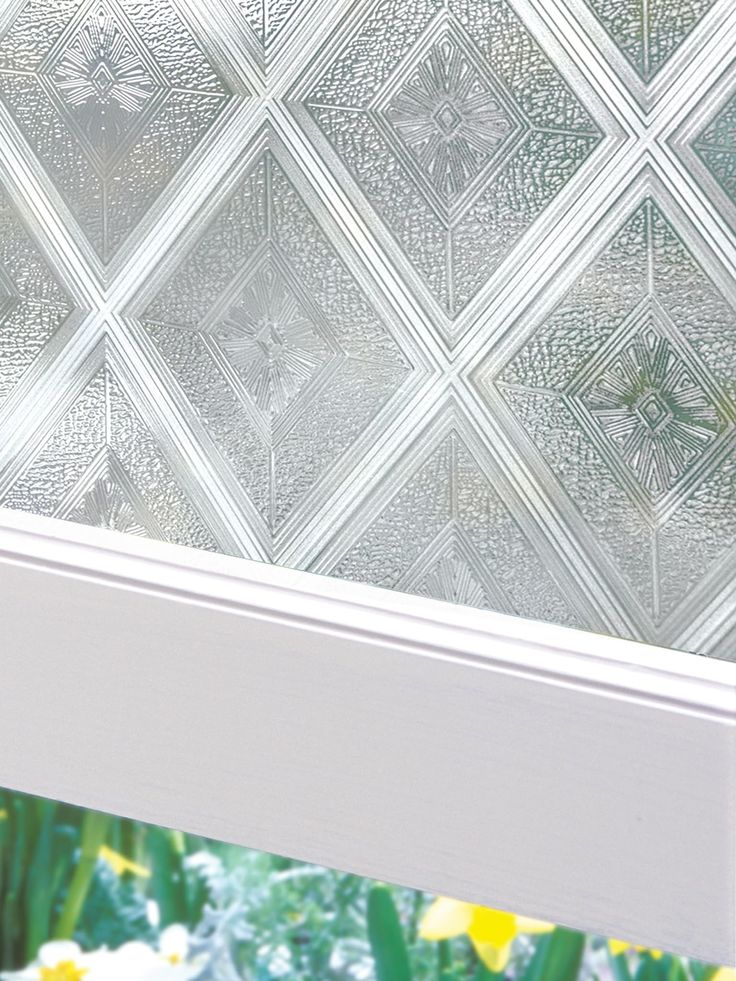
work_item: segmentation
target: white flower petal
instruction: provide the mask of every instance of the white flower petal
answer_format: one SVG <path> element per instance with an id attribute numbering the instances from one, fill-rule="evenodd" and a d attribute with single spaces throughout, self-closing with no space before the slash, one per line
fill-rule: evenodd
<path id="1" fill-rule="evenodd" d="M 154 964 L 158 961 L 158 957 L 155 951 L 148 945 L 141 941 L 131 941 L 124 944 L 113 953 L 118 962 L 123 962 L 132 966 L 138 964 Z"/>
<path id="2" fill-rule="evenodd" d="M 158 904 L 155 900 L 149 899 L 146 903 L 146 916 L 149 923 L 153 928 L 158 928 L 160 924 L 160 910 Z"/>
<path id="3" fill-rule="evenodd" d="M 174 965 L 160 960 L 156 966 L 146 970 L 140 977 L 140 981 L 189 981 L 200 973 L 200 969 L 195 966 L 183 964 L 178 964 Z"/>
<path id="4" fill-rule="evenodd" d="M 183 959 L 187 956 L 190 944 L 188 930 L 183 925 L 177 924 L 173 924 L 165 929 L 160 936 L 159 947 L 160 953 L 166 957 L 177 957 Z"/>
<path id="5" fill-rule="evenodd" d="M 64 961 L 79 961 L 82 955 L 81 949 L 77 943 L 67 940 L 62 940 L 58 941 L 53 941 L 43 944 L 39 950 L 38 959 L 42 967 L 54 967 Z"/>
<path id="6" fill-rule="evenodd" d="M 84 981 L 141 981 L 146 977 L 148 972 L 158 961 L 158 955 L 149 947 L 143 943 L 135 941 L 126 944 L 114 951 L 99 951 L 89 956 L 89 974 L 85 975 Z"/>

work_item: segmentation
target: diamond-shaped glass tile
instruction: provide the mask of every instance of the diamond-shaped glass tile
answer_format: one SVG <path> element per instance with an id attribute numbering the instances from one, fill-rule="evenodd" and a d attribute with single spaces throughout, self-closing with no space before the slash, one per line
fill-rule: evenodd
<path id="1" fill-rule="evenodd" d="M 28 144 L 99 258 L 109 263 L 220 116 L 231 94 L 210 62 L 193 30 L 173 0 L 151 0 L 143 5 L 133 0 L 64 0 L 50 8 L 46 0 L 27 0 L 0 38 L 0 95 Z"/>
<path id="2" fill-rule="evenodd" d="M 495 378 L 495 387 L 519 424 L 519 429 L 546 461 L 548 487 L 554 479 L 565 497 L 559 505 L 580 536 L 592 532 L 599 546 L 609 591 L 627 595 L 628 608 L 637 615 L 632 592 L 641 606 L 638 629 L 655 636 L 656 625 L 683 623 L 710 597 L 707 582 L 719 580 L 736 539 L 732 523 L 722 524 L 723 511 L 736 506 L 736 487 L 727 476 L 736 461 L 736 311 L 719 291 L 654 201 L 648 199 L 628 218 L 599 253 L 586 258 L 577 279 L 554 308 L 541 319 Z"/>
<path id="3" fill-rule="evenodd" d="M 693 141 L 693 149 L 716 180 L 730 200 L 736 206 L 736 94 L 734 94 L 699 133 Z"/>
<path id="4" fill-rule="evenodd" d="M 71 35 L 60 38 L 40 67 L 39 78 L 66 124 L 74 133 L 90 160 L 104 173 L 124 150 L 138 129 L 144 125 L 155 97 L 164 95 L 166 81 L 122 13 L 107 0 L 98 0 L 77 22 Z"/>
<path id="5" fill-rule="evenodd" d="M 453 323 L 595 150 L 602 137 L 600 126 L 506 0 L 451 0 L 446 4 L 422 1 L 411 14 L 402 0 L 380 0 L 367 18 L 349 33 L 303 98 L 310 116 L 353 177 L 357 206 L 375 210 L 441 312 L 434 321 L 450 346 L 460 337 Z"/>
<path id="6" fill-rule="evenodd" d="M 698 463 L 723 428 L 724 422 L 718 408 L 716 390 L 704 365 L 691 353 L 687 364 L 676 345 L 658 326 L 656 317 L 648 315 L 632 329 L 627 324 L 610 345 L 606 357 L 596 361 L 571 401 L 584 411 L 622 467 L 628 469 L 653 500 L 670 490 Z"/>
<path id="7" fill-rule="evenodd" d="M 493 163 L 526 125 L 523 118 L 500 83 L 494 79 L 472 39 L 452 21 L 443 19 L 439 29 L 429 33 L 424 43 L 411 51 L 406 62 L 400 64 L 375 99 L 373 110 L 376 119 L 399 156 L 406 161 L 433 205 L 449 220 L 473 202 L 467 190 L 482 186 Z"/>
<path id="8" fill-rule="evenodd" d="M 267 149 L 240 174 L 231 191 L 141 316 L 146 328 L 189 402 L 235 476 L 258 517 L 254 520 L 268 551 L 287 534 L 288 522 L 318 486 L 322 501 L 338 486 L 361 437 L 405 382 L 412 380 L 412 368 L 387 323 L 373 306 L 363 284 L 348 270 L 343 253 L 330 241 L 287 173 L 288 154 Z"/>
<path id="9" fill-rule="evenodd" d="M 246 389 L 257 405 L 272 417 L 281 413 L 308 387 L 331 357 L 338 355 L 340 348 L 331 336 L 329 327 L 311 302 L 306 291 L 295 279 L 284 260 L 276 261 L 277 251 L 273 248 L 248 276 L 243 286 L 227 304 L 224 316 L 213 326 L 212 331 L 227 359 L 239 375 Z"/>
<path id="10" fill-rule="evenodd" d="M 46 421 L 24 461 L 15 461 L 13 479 L 3 496 L 3 505 L 88 524 L 210 549 L 216 547 L 213 535 L 200 516 L 152 432 L 152 425 L 135 394 L 106 360 L 104 347 L 97 347 L 89 362 L 82 366 L 82 383 L 71 399 L 61 403 L 56 414 Z"/>
<path id="11" fill-rule="evenodd" d="M 493 462 L 485 460 L 485 467 L 475 456 L 464 433 L 465 421 L 450 408 L 444 416 L 447 430 L 419 441 L 422 450 L 396 481 L 388 481 L 376 488 L 369 517 L 356 516 L 342 560 L 324 570 L 336 575 L 450 601 L 536 617 L 548 617 L 566 623 L 579 623 L 580 613 L 569 604 L 563 590 L 550 573 L 511 508 L 501 473 Z"/>

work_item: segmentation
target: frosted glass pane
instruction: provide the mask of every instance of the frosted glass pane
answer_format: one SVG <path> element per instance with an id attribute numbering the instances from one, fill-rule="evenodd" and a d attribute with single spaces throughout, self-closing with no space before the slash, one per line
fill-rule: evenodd
<path id="1" fill-rule="evenodd" d="M 728 0 L 137 0 L 14 0 L 0 6 L 0 504 L 462 603 L 725 657 L 736 657 L 736 67 L 736 7 Z"/>

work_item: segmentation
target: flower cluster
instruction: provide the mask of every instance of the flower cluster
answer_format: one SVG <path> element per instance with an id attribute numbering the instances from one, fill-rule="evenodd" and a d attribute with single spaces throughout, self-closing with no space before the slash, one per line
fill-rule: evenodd
<path id="1" fill-rule="evenodd" d="M 139 941 L 127 942 L 116 950 L 103 949 L 85 953 L 76 942 L 65 940 L 48 942 L 40 948 L 37 959 L 20 971 L 4 975 L 5 981 L 189 981 L 201 973 L 202 964 L 190 957 L 190 937 L 185 927 L 173 924 L 162 932 L 157 949 Z"/>
<path id="2" fill-rule="evenodd" d="M 549 933 L 555 929 L 553 924 L 445 897 L 438 897 L 425 913 L 419 931 L 421 937 L 426 940 L 445 940 L 464 934 L 468 936 L 480 960 L 491 972 L 503 972 L 509 961 L 513 941 L 519 935 Z M 647 948 L 617 939 L 608 939 L 608 948 L 613 957 L 626 954 L 630 951 L 649 954 L 652 959 L 660 961 L 662 954 L 661 950 Z M 713 981 L 736 981 L 736 972 L 732 976 L 723 970 Z"/>

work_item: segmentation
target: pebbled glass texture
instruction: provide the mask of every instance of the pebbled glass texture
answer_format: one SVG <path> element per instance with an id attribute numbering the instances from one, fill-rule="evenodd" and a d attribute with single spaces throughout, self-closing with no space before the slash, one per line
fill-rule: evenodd
<path id="1" fill-rule="evenodd" d="M 78 522 L 705 654 L 736 659 L 736 7 L 726 0 L 10 0 L 0 5 L 0 504 Z"/>

